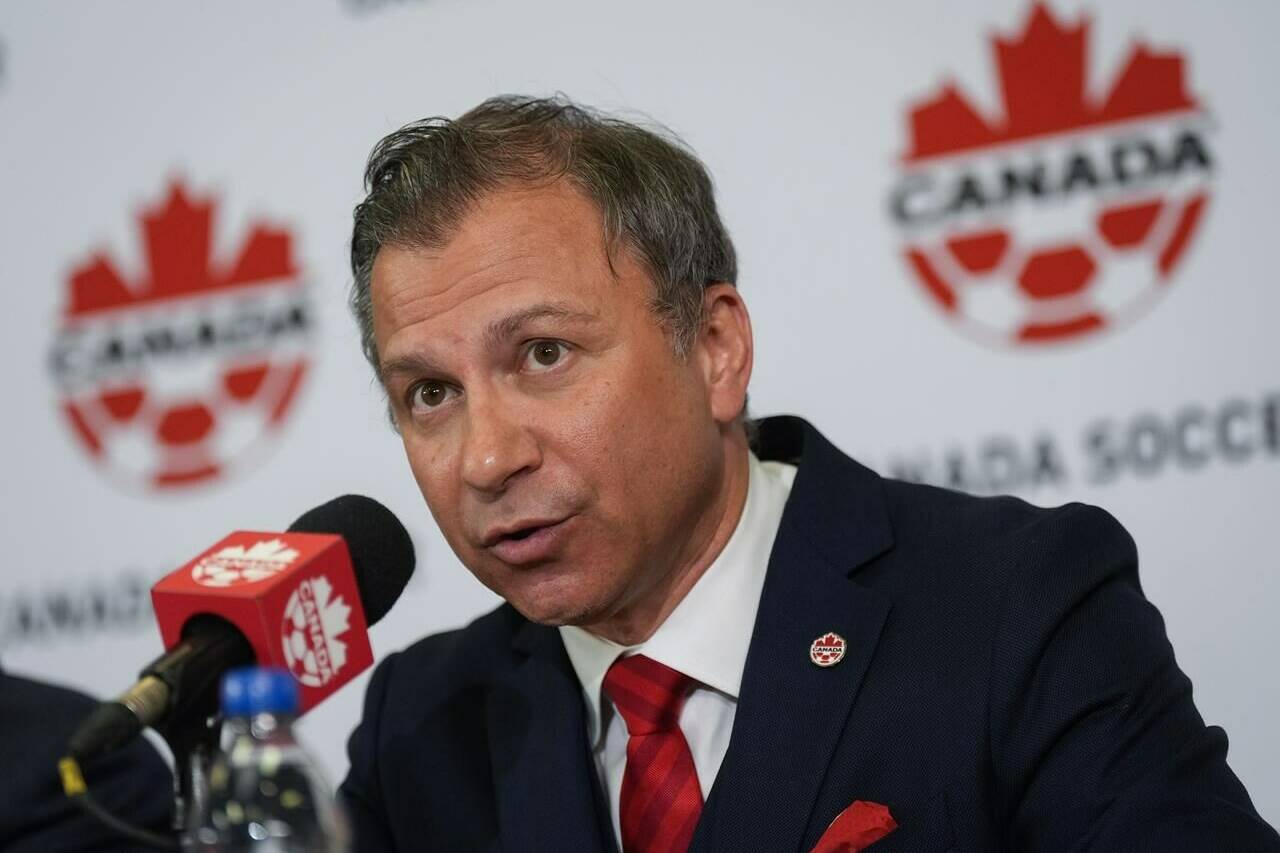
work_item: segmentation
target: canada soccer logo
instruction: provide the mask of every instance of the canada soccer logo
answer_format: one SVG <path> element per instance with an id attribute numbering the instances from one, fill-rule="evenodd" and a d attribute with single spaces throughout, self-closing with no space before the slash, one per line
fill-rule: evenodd
<path id="1" fill-rule="evenodd" d="M 829 632 L 815 639 L 811 645 L 810 652 L 811 661 L 816 665 L 824 668 L 833 666 L 842 660 L 846 652 L 847 644 L 843 637 L 837 634 Z"/>
<path id="2" fill-rule="evenodd" d="M 72 271 L 67 282 L 67 300 L 51 355 L 51 364 L 68 424 L 86 453 L 116 480 L 147 489 L 173 489 L 211 481 L 276 434 L 292 407 L 308 366 L 309 304 L 289 232 L 259 224 L 252 225 L 232 253 L 214 252 L 215 200 L 193 194 L 176 180 L 163 200 L 140 214 L 143 250 L 142 269 L 130 270 L 100 251 Z"/>
<path id="3" fill-rule="evenodd" d="M 1059 22 L 1044 3 L 1036 3 L 1020 35 L 994 38 L 994 64 L 1003 105 L 997 115 L 984 115 L 952 83 L 909 109 L 909 144 L 890 201 L 891 213 L 903 231 L 906 262 L 932 301 L 966 332 L 990 343 L 1043 344 L 1073 340 L 1130 321 L 1157 301 L 1183 260 L 1205 213 L 1214 163 L 1207 142 L 1208 121 L 1201 103 L 1189 92 L 1184 56 L 1134 42 L 1116 73 L 1091 68 L 1088 58 L 1091 20 L 1084 15 L 1074 23 Z"/>
<path id="4" fill-rule="evenodd" d="M 289 566 L 299 555 L 297 549 L 289 548 L 282 540 L 275 539 L 257 542 L 247 549 L 239 545 L 225 547 L 197 562 L 191 571 L 192 579 L 201 585 L 218 588 L 254 583 L 273 576 Z"/>
<path id="5" fill-rule="evenodd" d="M 334 598 L 331 583 L 321 575 L 301 582 L 286 604 L 281 632 L 282 647 L 287 665 L 294 676 L 301 684 L 311 687 L 320 687 L 328 683 L 345 665 L 347 657 L 347 646 L 340 638 L 349 628 L 350 607 L 340 595 Z"/>

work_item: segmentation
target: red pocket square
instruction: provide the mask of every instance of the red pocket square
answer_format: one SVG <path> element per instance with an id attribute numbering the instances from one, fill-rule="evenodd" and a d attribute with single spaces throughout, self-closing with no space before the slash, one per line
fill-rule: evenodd
<path id="1" fill-rule="evenodd" d="M 839 815 L 832 822 L 811 853 L 857 853 L 892 832 L 898 826 L 887 807 L 877 803 L 859 800 L 854 802 Z"/>

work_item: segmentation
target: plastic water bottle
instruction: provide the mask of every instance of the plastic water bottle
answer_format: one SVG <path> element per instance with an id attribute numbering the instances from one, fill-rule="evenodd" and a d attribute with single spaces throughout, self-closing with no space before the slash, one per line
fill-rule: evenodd
<path id="1" fill-rule="evenodd" d="M 209 766 L 207 795 L 202 809 L 190 816 L 184 848 L 202 853 L 346 853 L 351 847 L 348 821 L 310 758 L 295 740 L 291 726 L 298 707 L 297 685 L 286 669 L 248 667 L 225 674 L 221 687 L 225 750 Z"/>

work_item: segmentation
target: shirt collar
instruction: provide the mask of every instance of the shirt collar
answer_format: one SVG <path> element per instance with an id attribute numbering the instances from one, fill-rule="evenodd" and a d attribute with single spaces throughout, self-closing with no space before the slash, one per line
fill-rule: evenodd
<path id="1" fill-rule="evenodd" d="M 602 685 L 607 670 L 620 655 L 638 651 L 736 700 L 737 698 L 770 555 L 797 468 L 781 462 L 762 462 L 750 453 L 747 497 L 739 521 L 726 545 L 690 591 L 648 641 L 637 646 L 623 646 L 572 625 L 558 628 L 570 660 L 587 698 L 589 741 L 595 745 L 601 735 Z"/>

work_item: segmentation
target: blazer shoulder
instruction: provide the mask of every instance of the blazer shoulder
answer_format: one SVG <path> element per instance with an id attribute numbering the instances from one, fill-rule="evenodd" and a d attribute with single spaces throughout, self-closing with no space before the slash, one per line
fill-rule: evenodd
<path id="1" fill-rule="evenodd" d="M 1028 547 L 1039 548 L 1079 537 L 1126 550 L 1133 550 L 1133 540 L 1120 522 L 1104 509 L 1090 504 L 1073 502 L 1053 507 L 1041 507 L 1014 496 L 976 496 L 939 487 L 885 478 L 882 483 L 896 538 L 900 541 L 927 530 L 932 538 L 959 539 L 981 548 Z"/>
<path id="2" fill-rule="evenodd" d="M 882 482 L 895 544 L 878 573 L 889 584 L 909 580 L 901 575 L 907 566 L 916 578 L 922 572 L 953 594 L 976 593 L 985 598 L 999 598 L 1016 589 L 1049 591 L 1059 586 L 1090 586 L 1122 573 L 1137 587 L 1137 548 L 1130 534 L 1109 512 L 1092 505 L 1074 502 L 1046 509 L 1012 496 L 980 497 L 931 486 L 886 479 Z"/>

